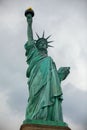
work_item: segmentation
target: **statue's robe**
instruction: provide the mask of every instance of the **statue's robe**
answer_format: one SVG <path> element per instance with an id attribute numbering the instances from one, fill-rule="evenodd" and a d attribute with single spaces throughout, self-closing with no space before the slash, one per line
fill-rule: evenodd
<path id="1" fill-rule="evenodd" d="M 51 57 L 43 55 L 36 47 L 34 41 L 30 44 L 29 46 L 28 41 L 25 45 L 27 59 L 27 63 L 29 66 L 27 70 L 26 76 L 28 77 L 29 96 L 28 103 L 26 111 L 26 120 L 30 119 L 45 120 L 59 121 L 63 121 L 62 110 L 61 106 L 62 98 L 62 92 L 59 79 L 58 76 L 57 70 L 56 66 Z"/>

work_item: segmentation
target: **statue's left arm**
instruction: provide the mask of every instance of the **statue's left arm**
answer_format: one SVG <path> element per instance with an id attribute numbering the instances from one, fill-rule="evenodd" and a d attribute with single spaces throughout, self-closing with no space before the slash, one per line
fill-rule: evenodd
<path id="1" fill-rule="evenodd" d="M 57 70 L 58 74 L 58 75 L 60 82 L 66 79 L 66 78 L 70 72 L 70 67 L 60 67 L 58 71 Z"/>

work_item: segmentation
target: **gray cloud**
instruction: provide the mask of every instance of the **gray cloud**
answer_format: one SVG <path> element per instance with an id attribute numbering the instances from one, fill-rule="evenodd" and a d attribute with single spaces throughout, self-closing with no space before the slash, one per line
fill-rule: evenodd
<path id="1" fill-rule="evenodd" d="M 63 86 L 64 96 L 64 100 L 63 104 L 64 108 L 64 115 L 68 117 L 70 119 L 75 123 L 76 123 L 77 125 L 82 124 L 84 129 L 85 128 L 87 127 L 87 116 L 86 112 L 87 108 L 87 100 L 86 102 L 87 96 L 87 91 L 82 91 L 74 86 L 70 84 L 66 84 L 68 85 Z"/>
<path id="2" fill-rule="evenodd" d="M 0 25 L 0 32 L 1 36 L 0 39 L 0 59 L 1 63 L 0 72 L 1 73 L 0 78 L 0 93 L 2 96 L 3 101 L 1 105 L 4 112 L 9 114 L 14 121 L 10 123 L 7 118 L 5 120 L 5 114 L 3 114 L 3 122 L 1 117 L 0 119 L 1 123 L 1 130 L 6 129 L 12 129 L 10 125 L 11 123 L 15 122 L 14 130 L 16 127 L 16 123 L 18 128 L 20 124 L 19 122 L 24 118 L 20 116 L 25 114 L 25 108 L 27 104 L 28 93 L 27 84 L 27 80 L 25 76 L 26 68 L 27 68 L 26 59 L 24 55 L 25 51 L 24 48 L 24 44 L 27 40 L 26 31 L 26 20 L 24 16 L 24 12 L 27 7 L 32 6 L 35 11 L 34 23 L 33 24 L 34 36 L 36 39 L 35 32 L 38 32 L 41 36 L 44 29 L 46 31 L 45 35 L 53 34 L 51 39 L 55 41 L 53 44 L 55 48 L 49 49 L 49 55 L 51 55 L 56 63 L 58 67 L 61 66 L 71 66 L 71 73 L 68 79 L 66 79 L 65 84 L 68 84 L 63 87 L 64 96 L 64 100 L 63 105 L 64 116 L 73 121 L 70 123 L 73 124 L 75 130 L 78 130 L 75 127 L 76 124 L 80 125 L 85 130 L 86 130 L 87 117 L 86 113 L 87 107 L 86 99 L 87 92 L 82 90 L 82 88 L 86 88 L 87 83 L 85 77 L 87 77 L 87 61 L 86 63 L 87 55 L 86 51 L 87 43 L 86 45 L 87 39 L 86 35 L 87 33 L 87 7 L 86 9 L 87 4 L 87 0 L 61 0 L 63 1 L 55 0 L 45 1 L 38 0 L 36 3 L 34 0 L 26 1 L 28 0 L 22 1 L 2 0 L 4 1 L 0 1 L 0 18 L 1 16 Z M 4 122 L 6 123 L 6 127 L 4 127 Z M 20 117 L 15 118 L 18 114 Z M 68 82 L 72 82 L 69 85 Z"/>
<path id="3" fill-rule="evenodd" d="M 19 114 L 25 115 L 26 105 L 27 107 L 28 93 L 27 87 L 26 85 L 24 89 L 24 86 L 20 86 L 20 90 L 18 87 L 18 89 L 14 89 L 14 90 L 10 92 L 12 93 L 9 93 L 8 103 L 12 111 L 14 110 L 14 112 L 17 112 Z"/>

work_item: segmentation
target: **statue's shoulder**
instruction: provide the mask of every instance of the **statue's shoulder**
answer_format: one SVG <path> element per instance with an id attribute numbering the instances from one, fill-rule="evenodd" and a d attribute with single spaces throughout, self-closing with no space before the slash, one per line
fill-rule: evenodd
<path id="1" fill-rule="evenodd" d="M 49 64 L 54 64 L 55 66 L 55 63 L 52 57 L 51 56 L 47 56 L 47 60 L 51 63 Z"/>
<path id="2" fill-rule="evenodd" d="M 27 49 L 36 48 L 35 41 L 36 40 L 34 40 L 30 42 L 28 40 L 25 44 L 24 47 L 27 51 Z"/>
<path id="3" fill-rule="evenodd" d="M 37 53 L 38 53 L 38 51 L 35 44 L 35 43 L 34 39 L 33 41 L 29 43 L 28 40 L 25 44 L 24 47 L 26 51 L 25 54 L 27 56 L 33 55 Z"/>

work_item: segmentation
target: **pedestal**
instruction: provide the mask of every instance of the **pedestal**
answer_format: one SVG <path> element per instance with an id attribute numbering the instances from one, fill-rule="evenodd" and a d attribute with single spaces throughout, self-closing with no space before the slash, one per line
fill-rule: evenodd
<path id="1" fill-rule="evenodd" d="M 20 129 L 21 130 L 72 130 L 67 126 L 50 126 L 44 125 L 30 124 L 23 124 Z"/>

